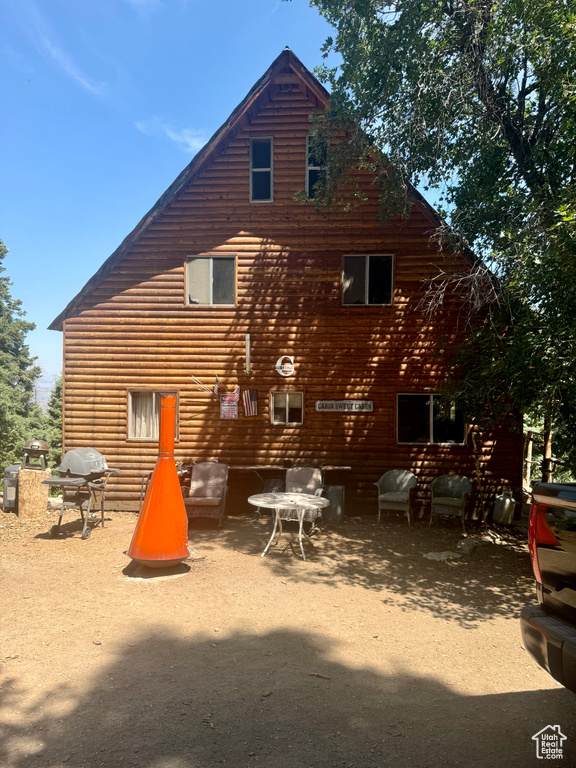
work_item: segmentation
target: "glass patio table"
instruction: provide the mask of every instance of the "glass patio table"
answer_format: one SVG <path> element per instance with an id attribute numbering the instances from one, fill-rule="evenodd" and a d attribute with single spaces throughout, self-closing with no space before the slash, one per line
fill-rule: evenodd
<path id="1" fill-rule="evenodd" d="M 299 525 L 299 541 L 303 559 L 306 560 L 303 545 L 303 535 L 309 538 L 309 534 L 304 531 L 303 526 L 304 521 L 310 521 L 312 525 L 310 533 L 314 530 L 316 519 L 321 516 L 321 509 L 329 505 L 329 500 L 322 497 L 304 493 L 284 492 L 272 492 L 253 495 L 248 498 L 248 502 L 254 506 L 274 509 L 274 523 L 271 536 L 261 556 L 266 555 L 279 528 L 278 541 L 282 533 L 282 520 L 297 520 Z"/>

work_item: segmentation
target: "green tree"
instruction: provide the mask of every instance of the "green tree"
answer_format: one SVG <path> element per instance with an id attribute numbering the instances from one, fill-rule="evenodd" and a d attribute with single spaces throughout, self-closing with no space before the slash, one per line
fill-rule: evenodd
<path id="1" fill-rule="evenodd" d="M 22 460 L 24 443 L 31 438 L 42 436 L 44 427 L 44 419 L 40 409 L 34 402 L 34 386 L 41 372 L 40 368 L 34 364 L 35 359 L 30 356 L 29 350 L 25 342 L 26 336 L 35 326 L 23 319 L 25 313 L 21 307 L 21 302 L 12 298 L 10 291 L 11 282 L 7 276 L 1 276 L 0 281 L 0 469 Z M 2 263 L 7 252 L 6 246 L 0 239 L 0 274 L 6 271 Z"/>
<path id="2" fill-rule="evenodd" d="M 385 213 L 403 212 L 410 203 L 410 183 L 433 191 L 449 224 L 436 235 L 440 248 L 470 245 L 483 259 L 470 279 L 471 311 L 482 308 L 485 324 L 472 323 L 467 341 L 452 361 L 451 391 L 461 397 L 470 418 L 482 423 L 497 420 L 514 405 L 523 413 L 532 412 L 565 436 L 576 435 L 576 78 L 576 0 L 542 0 L 530 3 L 517 0 L 401 0 L 389 3 L 372 0 L 310 0 L 336 29 L 336 35 L 327 40 L 323 51 L 340 53 L 343 63 L 335 68 L 322 67 L 318 74 L 332 87 L 331 111 L 318 122 L 319 133 L 341 132 L 338 147 L 329 153 L 327 181 L 319 200 L 330 203 L 342 175 L 354 157 L 373 164 L 381 182 Z M 463 275 L 440 275 L 428 293 L 434 307 L 439 304 L 438 292 L 462 283 Z M 494 277 L 487 279 L 486 266 Z"/>
<path id="3" fill-rule="evenodd" d="M 50 466 L 57 467 L 61 463 L 62 457 L 62 431 L 63 427 L 62 408 L 62 377 L 60 376 L 55 383 L 48 403 L 48 407 L 46 417 L 46 440 L 50 448 L 48 458 Z"/>

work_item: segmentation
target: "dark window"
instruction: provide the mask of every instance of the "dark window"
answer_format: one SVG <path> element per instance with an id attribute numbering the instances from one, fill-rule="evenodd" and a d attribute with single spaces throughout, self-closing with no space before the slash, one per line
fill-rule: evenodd
<path id="1" fill-rule="evenodd" d="M 251 201 L 272 201 L 272 138 L 265 138 L 263 139 L 252 139 L 251 144 L 250 187 L 250 197 Z"/>
<path id="2" fill-rule="evenodd" d="M 306 190 L 308 198 L 313 199 L 316 195 L 317 190 L 316 185 L 319 181 L 323 180 L 325 176 L 326 154 L 326 146 L 322 139 L 307 137 L 307 144 L 306 169 L 307 172 L 306 183 Z"/>
<path id="3" fill-rule="evenodd" d="M 342 286 L 342 301 L 344 305 L 392 305 L 393 267 L 393 255 L 368 255 L 366 256 L 345 256 L 343 265 Z"/>
<path id="4" fill-rule="evenodd" d="M 462 412 L 451 402 L 437 395 L 407 394 L 398 395 L 397 407 L 398 443 L 404 443 L 463 444 L 465 440 L 466 430 Z"/>
<path id="5" fill-rule="evenodd" d="M 303 394 L 300 392 L 271 392 L 271 402 L 272 424 L 303 424 Z"/>
<path id="6" fill-rule="evenodd" d="M 188 257 L 186 264 L 186 279 L 187 303 L 194 305 L 235 305 L 235 257 Z"/>

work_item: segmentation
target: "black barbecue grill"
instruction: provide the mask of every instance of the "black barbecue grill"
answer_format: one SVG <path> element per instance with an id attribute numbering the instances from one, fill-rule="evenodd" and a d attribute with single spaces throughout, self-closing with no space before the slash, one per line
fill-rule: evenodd
<path id="1" fill-rule="evenodd" d="M 60 486 L 62 490 L 62 504 L 58 523 L 52 527 L 51 532 L 52 536 L 58 536 L 65 509 L 79 509 L 83 522 L 82 539 L 89 539 L 92 529 L 89 525 L 89 521 L 98 524 L 96 509 L 98 502 L 100 506 L 100 516 L 102 527 L 104 527 L 104 505 L 106 489 L 109 478 L 113 475 L 120 473 L 121 469 L 110 469 L 103 455 L 93 448 L 79 448 L 68 451 L 65 455 L 58 470 L 60 476 L 47 479 L 43 482 L 51 486 Z"/>

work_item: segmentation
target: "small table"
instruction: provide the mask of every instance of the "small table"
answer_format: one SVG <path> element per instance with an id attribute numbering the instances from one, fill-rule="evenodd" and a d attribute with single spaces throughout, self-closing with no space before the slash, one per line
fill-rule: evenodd
<path id="1" fill-rule="evenodd" d="M 329 500 L 322 497 L 304 493 L 274 492 L 253 495 L 248 498 L 248 502 L 257 507 L 271 508 L 275 511 L 272 535 L 261 556 L 265 556 L 274 539 L 278 527 L 279 529 L 278 539 L 282 533 L 282 520 L 298 520 L 299 526 L 299 541 L 303 559 L 306 560 L 303 545 L 302 534 L 309 536 L 303 529 L 304 519 L 313 523 L 310 531 L 314 530 L 316 518 L 320 515 L 320 510 L 329 505 Z"/>

